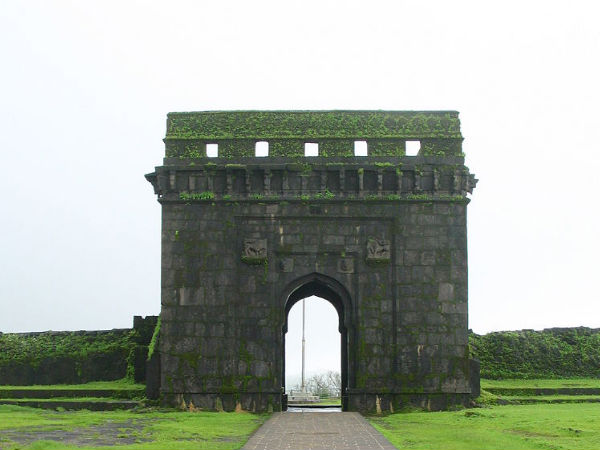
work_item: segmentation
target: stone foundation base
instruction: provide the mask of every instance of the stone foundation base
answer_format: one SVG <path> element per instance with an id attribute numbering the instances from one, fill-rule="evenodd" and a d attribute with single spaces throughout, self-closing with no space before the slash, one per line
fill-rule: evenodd
<path id="1" fill-rule="evenodd" d="M 471 397 L 469 393 L 451 394 L 410 394 L 388 393 L 349 393 L 344 402 L 348 411 L 356 411 L 369 414 L 392 413 L 408 407 L 419 408 L 430 411 L 446 410 L 458 406 L 469 406 Z M 190 410 L 229 411 L 272 412 L 282 410 L 282 395 L 278 393 L 266 393 L 181 393 L 177 394 L 167 393 L 161 393 L 161 405 Z"/>
<path id="2" fill-rule="evenodd" d="M 224 411 L 231 411 L 268 412 L 281 411 L 282 397 L 281 393 L 261 393 L 180 393 L 176 394 L 170 393 L 161 393 L 161 402 L 162 406 L 175 407 L 180 409 L 195 410 Z"/>
<path id="3" fill-rule="evenodd" d="M 470 393 L 461 393 L 449 394 L 441 393 L 419 394 L 409 394 L 387 393 L 383 394 L 371 393 L 348 393 L 348 410 L 371 414 L 390 413 L 396 412 L 409 407 L 423 409 L 429 411 L 437 411 L 450 409 L 457 406 L 469 406 L 471 397 Z"/>

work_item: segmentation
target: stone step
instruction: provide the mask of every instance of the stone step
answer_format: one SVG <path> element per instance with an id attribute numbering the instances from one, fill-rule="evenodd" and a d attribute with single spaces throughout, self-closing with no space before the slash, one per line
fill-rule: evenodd
<path id="1" fill-rule="evenodd" d="M 35 398 L 37 399 L 0 399 L 0 404 L 47 409 L 53 409 L 62 408 L 66 410 L 79 410 L 102 411 L 107 411 L 123 409 L 132 409 L 143 405 L 142 402 L 131 400 L 114 400 L 92 399 L 87 400 L 69 399 L 52 400 Z"/>
<path id="2" fill-rule="evenodd" d="M 600 395 L 600 388 L 579 387 L 571 388 L 514 388 L 492 387 L 486 388 L 484 387 L 485 390 L 495 395 L 510 396 L 529 396 L 552 395 Z"/>
<path id="3" fill-rule="evenodd" d="M 0 398 L 7 399 L 47 399 L 59 397 L 61 398 L 68 397 L 72 398 L 81 397 L 105 397 L 123 399 L 133 399 L 145 397 L 145 389 L 55 389 L 57 388 L 48 389 L 30 388 L 26 386 L 20 386 L 16 388 L 12 387 L 9 388 L 0 386 Z"/>
<path id="4" fill-rule="evenodd" d="M 288 407 L 290 408 L 294 407 L 295 408 L 311 408 L 315 409 L 330 408 L 341 408 L 341 404 L 340 403 L 334 404 L 326 404 L 304 403 L 299 403 L 301 402 L 295 403 L 288 403 Z"/>

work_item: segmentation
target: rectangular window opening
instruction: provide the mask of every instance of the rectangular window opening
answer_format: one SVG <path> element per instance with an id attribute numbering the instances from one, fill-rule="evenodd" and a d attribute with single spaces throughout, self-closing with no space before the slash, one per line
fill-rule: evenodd
<path id="1" fill-rule="evenodd" d="M 206 156 L 209 157 L 218 157 L 218 144 L 214 143 L 209 143 L 207 144 L 206 145 Z"/>
<path id="2" fill-rule="evenodd" d="M 420 150 L 421 146 L 421 144 L 419 140 L 407 140 L 405 143 L 405 155 L 408 156 L 417 156 Z"/>
<path id="3" fill-rule="evenodd" d="M 318 156 L 319 154 L 319 144 L 317 143 L 305 143 L 304 152 L 306 157 L 307 156 Z"/>
<path id="4" fill-rule="evenodd" d="M 269 143 L 265 141 L 257 141 L 255 145 L 255 156 L 258 157 L 264 157 L 268 156 L 269 152 Z"/>
<path id="5" fill-rule="evenodd" d="M 367 141 L 354 141 L 354 156 L 368 156 L 368 148 Z"/>

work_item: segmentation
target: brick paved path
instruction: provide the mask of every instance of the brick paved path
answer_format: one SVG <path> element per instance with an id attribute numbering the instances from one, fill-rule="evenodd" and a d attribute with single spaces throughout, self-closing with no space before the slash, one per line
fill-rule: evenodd
<path id="1" fill-rule="evenodd" d="M 324 412 L 280 412 L 273 415 L 249 440 L 242 450 L 292 450 L 327 449 L 343 450 L 347 449 L 358 450 L 369 450 L 373 449 L 384 450 L 394 450 L 395 448 L 385 437 L 371 426 L 358 412 L 342 412 L 338 413 Z"/>

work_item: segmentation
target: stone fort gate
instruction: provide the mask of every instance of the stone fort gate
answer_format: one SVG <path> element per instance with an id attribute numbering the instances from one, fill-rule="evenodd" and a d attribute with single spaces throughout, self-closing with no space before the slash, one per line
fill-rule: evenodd
<path id="1" fill-rule="evenodd" d="M 478 379 L 478 365 L 469 360 L 467 306 L 467 249 L 466 208 L 476 180 L 464 164 L 458 112 L 356 111 L 219 111 L 213 112 L 170 113 L 167 120 L 166 151 L 163 165 L 147 176 L 162 206 L 162 326 L 160 335 L 161 397 L 164 404 L 192 403 L 196 407 L 210 409 L 279 410 L 286 407 L 284 368 L 285 335 L 288 311 L 296 301 L 314 294 L 331 302 L 338 312 L 341 338 L 343 409 L 363 411 L 394 410 L 408 403 L 434 409 L 467 401 L 473 390 L 469 379 Z M 406 146 L 421 144 L 416 156 L 405 155 Z M 367 156 L 355 156 L 355 148 L 366 150 Z M 308 149 L 319 156 L 304 156 Z M 256 149 L 269 155 L 257 157 Z"/>

